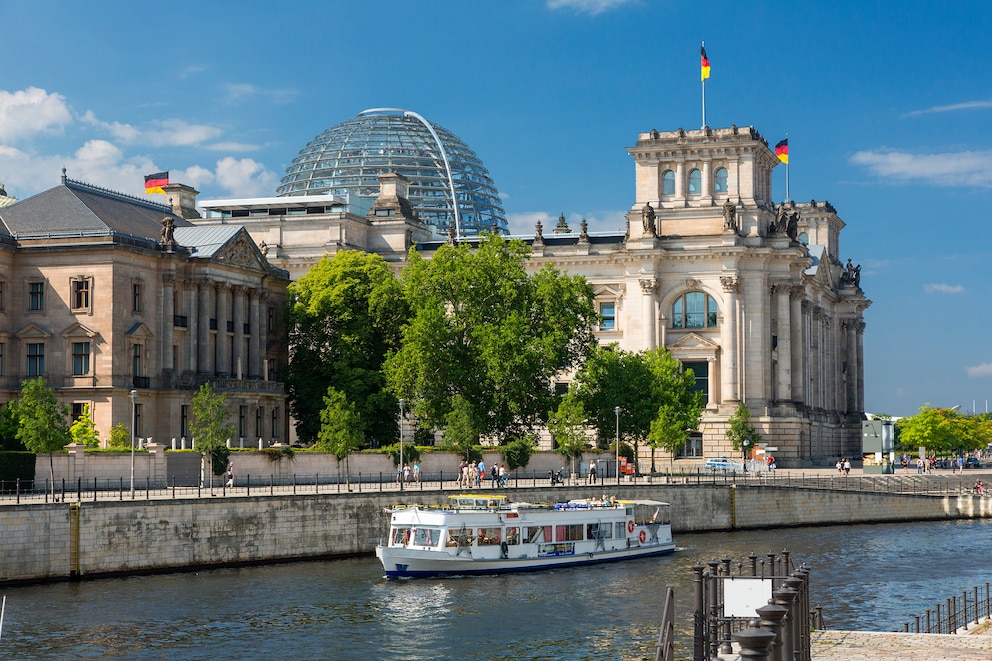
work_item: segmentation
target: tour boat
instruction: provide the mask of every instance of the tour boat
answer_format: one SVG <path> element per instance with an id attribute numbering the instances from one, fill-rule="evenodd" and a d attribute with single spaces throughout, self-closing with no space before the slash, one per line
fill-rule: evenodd
<path id="1" fill-rule="evenodd" d="M 509 501 L 502 495 L 486 496 L 472 494 L 451 496 L 446 506 L 403 505 L 387 510 L 391 518 L 388 540 L 376 546 L 376 554 L 389 578 L 492 574 L 582 565 L 672 553 L 676 547 L 672 538 L 668 503 L 648 500 L 577 500 L 544 505 Z"/>

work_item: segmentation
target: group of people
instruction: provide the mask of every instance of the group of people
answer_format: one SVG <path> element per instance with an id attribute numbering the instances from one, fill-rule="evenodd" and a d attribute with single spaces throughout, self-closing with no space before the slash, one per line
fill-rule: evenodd
<path id="1" fill-rule="evenodd" d="M 411 482 L 418 483 L 421 481 L 421 468 L 418 461 L 413 464 L 412 468 L 409 463 L 405 463 L 401 466 L 397 466 L 397 472 L 396 483 L 407 483 Z"/>
<path id="2" fill-rule="evenodd" d="M 851 463 L 849 458 L 843 457 L 836 462 L 836 468 L 838 472 L 844 474 L 845 476 L 850 474 L 851 468 Z"/>
<path id="3" fill-rule="evenodd" d="M 484 461 L 480 459 L 477 463 L 464 460 L 460 462 L 457 479 L 458 487 L 469 488 L 481 487 L 487 479 L 491 480 L 492 489 L 505 486 L 507 475 L 506 463 L 501 464 L 493 463 L 488 470 Z"/>

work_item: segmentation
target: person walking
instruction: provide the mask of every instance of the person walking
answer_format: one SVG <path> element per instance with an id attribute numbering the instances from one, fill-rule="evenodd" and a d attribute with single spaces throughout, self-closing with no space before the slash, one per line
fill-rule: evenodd
<path id="1" fill-rule="evenodd" d="M 226 487 L 234 487 L 234 467 L 233 462 L 229 462 L 227 469 L 227 478 Z"/>
<path id="2" fill-rule="evenodd" d="M 592 484 L 596 484 L 597 472 L 597 466 L 595 460 L 590 460 L 588 472 L 588 481 Z"/>

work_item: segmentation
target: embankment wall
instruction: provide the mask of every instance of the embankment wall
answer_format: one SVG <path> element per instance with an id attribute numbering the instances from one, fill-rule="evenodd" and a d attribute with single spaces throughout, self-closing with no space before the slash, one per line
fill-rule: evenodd
<path id="1" fill-rule="evenodd" d="M 396 503 L 399 493 L 300 495 L 208 498 L 7 505 L 0 506 L 0 584 L 19 581 L 52 580 L 197 567 L 207 567 L 371 553 L 389 525 L 382 509 Z M 817 490 L 797 487 L 712 485 L 625 485 L 608 489 L 622 499 L 655 499 L 671 502 L 674 533 L 821 525 L 992 517 L 992 499 L 969 495 L 942 496 Z M 548 500 L 552 493 L 547 488 L 512 491 L 513 500 L 537 502 Z M 588 488 L 557 488 L 552 494 L 556 499 L 583 498 L 593 495 Z M 416 503 L 443 504 L 451 492 L 417 492 Z"/>

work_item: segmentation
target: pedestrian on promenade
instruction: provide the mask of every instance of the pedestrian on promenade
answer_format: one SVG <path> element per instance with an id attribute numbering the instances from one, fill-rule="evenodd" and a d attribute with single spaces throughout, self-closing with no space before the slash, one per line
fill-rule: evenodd
<path id="1" fill-rule="evenodd" d="M 234 487 L 234 467 L 233 462 L 229 462 L 227 469 L 227 478 L 226 487 Z"/>
<path id="2" fill-rule="evenodd" d="M 595 460 L 590 460 L 589 468 L 588 473 L 588 481 L 592 484 L 596 484 L 597 472 L 597 468 Z"/>
<path id="3" fill-rule="evenodd" d="M 902 455 L 901 461 L 903 469 L 904 469 L 904 473 L 908 473 L 908 467 L 909 463 L 908 456 L 906 455 Z"/>
<path id="4" fill-rule="evenodd" d="M 413 468 L 413 478 L 415 482 L 419 483 L 421 480 L 421 469 L 418 461 L 415 461 Z"/>
<path id="5" fill-rule="evenodd" d="M 851 463 L 849 458 L 844 458 L 843 464 L 844 472 L 845 476 L 849 476 L 851 468 Z"/>

